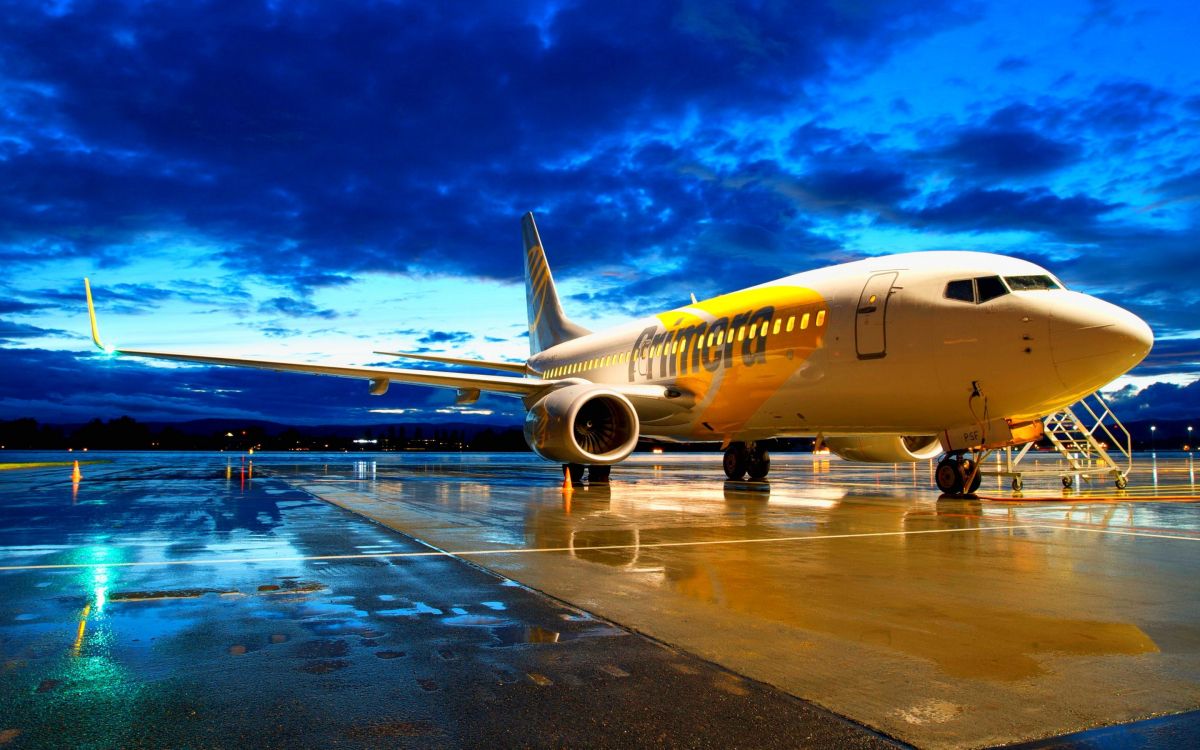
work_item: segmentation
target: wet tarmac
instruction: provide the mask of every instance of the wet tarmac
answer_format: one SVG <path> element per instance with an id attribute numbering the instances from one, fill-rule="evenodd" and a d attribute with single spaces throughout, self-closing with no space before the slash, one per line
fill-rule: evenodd
<path id="1" fill-rule="evenodd" d="M 724 482 L 714 454 L 639 456 L 616 469 L 612 486 L 563 490 L 557 470 L 523 455 L 254 455 L 252 469 L 237 456 L 113 455 L 113 464 L 91 466 L 77 485 L 59 467 L 0 473 L 0 746 L 227 745 L 232 738 L 257 744 L 455 746 L 489 743 L 535 746 L 882 746 L 887 737 L 924 747 L 978 747 L 1032 741 L 1049 747 L 1162 746 L 1144 736 L 1200 743 L 1200 658 L 1200 517 L 1193 464 L 1187 455 L 1140 457 L 1126 493 L 1082 477 L 1066 492 L 1056 476 L 1028 477 L 1018 498 L 1003 479 L 987 478 L 978 499 L 938 499 L 927 464 L 871 467 L 802 455 L 775 455 L 770 483 Z"/>
<path id="2" fill-rule="evenodd" d="M 73 483 L 63 466 L 0 472 L 0 748 L 207 747 L 788 747 L 800 744 L 870 748 L 891 746 L 886 738 L 820 708 L 586 613 L 324 502 L 282 478 L 228 456 L 111 455 L 112 464 L 84 466 L 83 480 Z M 328 469 L 354 479 L 360 468 L 341 455 Z M 312 476 L 337 476 L 310 464 Z"/>

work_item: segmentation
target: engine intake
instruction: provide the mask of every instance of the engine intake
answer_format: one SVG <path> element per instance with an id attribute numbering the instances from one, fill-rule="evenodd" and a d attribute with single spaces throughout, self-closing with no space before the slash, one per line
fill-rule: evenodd
<path id="1" fill-rule="evenodd" d="M 639 435 L 639 421 L 635 409 L 626 397 L 616 391 L 586 384 L 576 384 L 552 392 L 530 406 L 524 427 L 525 439 L 532 450 L 545 459 L 561 463 L 576 463 L 594 465 L 614 464 L 626 458 L 636 445 Z"/>
<path id="2" fill-rule="evenodd" d="M 844 459 L 862 462 L 894 463 L 903 462 L 914 462 L 934 458 L 943 452 L 937 435 L 904 436 L 866 435 L 859 436 L 828 437 L 824 441 L 829 450 Z"/>

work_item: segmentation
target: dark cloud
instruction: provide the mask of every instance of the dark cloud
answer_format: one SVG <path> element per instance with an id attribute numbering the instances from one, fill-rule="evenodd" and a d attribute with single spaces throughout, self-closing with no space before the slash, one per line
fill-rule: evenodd
<path id="1" fill-rule="evenodd" d="M 53 337 L 70 337 L 75 335 L 69 332 L 56 329 L 46 329 L 31 325 L 0 319 L 0 342 L 10 342 L 30 338 Z"/>
<path id="2" fill-rule="evenodd" d="M 1110 403 L 1123 420 L 1128 421 L 1147 419 L 1181 419 L 1194 418 L 1200 415 L 1200 379 L 1186 385 L 1180 385 L 1168 382 L 1158 382 L 1140 390 L 1131 386 L 1110 395 Z"/>
<path id="3" fill-rule="evenodd" d="M 952 142 L 937 152 L 937 156 L 979 178 L 998 179 L 1036 175 L 1054 171 L 1070 164 L 1080 157 L 1079 147 L 1056 141 L 1030 129 L 991 125 L 983 128 L 972 128 L 959 132 Z"/>
<path id="4" fill-rule="evenodd" d="M 1032 64 L 1027 58 L 1018 56 L 1005 56 L 996 66 L 996 71 L 1002 73 L 1015 72 L 1027 69 Z"/>
<path id="5" fill-rule="evenodd" d="M 1164 122 L 1164 109 L 1177 97 L 1161 89 L 1140 81 L 1114 81 L 1101 84 L 1095 87 L 1086 101 L 1080 103 L 1079 116 L 1091 129 L 1124 132 L 1135 131 Z"/>
<path id="6" fill-rule="evenodd" d="M 433 331 L 425 334 L 418 338 L 418 342 L 424 344 L 457 344 L 464 343 L 474 338 L 471 333 L 463 331 Z"/>
<path id="7" fill-rule="evenodd" d="M 17 314 L 35 312 L 46 308 L 47 304 L 30 302 L 14 299 L 8 299 L 0 298 L 0 315 L 11 314 Z"/>
<path id="8" fill-rule="evenodd" d="M 595 213 L 597 194 L 614 199 L 598 221 L 647 200 L 674 206 L 680 189 L 661 181 L 644 194 L 605 175 L 552 166 L 566 155 L 590 150 L 613 135 L 687 113 L 770 112 L 837 61 L 861 69 L 884 60 L 896 44 L 966 20 L 968 15 L 934 3 L 895 0 L 860 9 L 835 2 L 795 5 L 582 3 L 548 7 L 502 2 L 473 4 L 470 14 L 436 4 L 259 5 L 220 1 L 163 4 L 77 4 L 50 13 L 20 4 L 10 5 L 0 21 L 0 53 L 9 79 L 18 83 L 5 117 L 16 138 L 0 163 L 0 232 L 14 241 L 0 250 L 29 261 L 83 254 L 100 263 L 120 264 L 145 228 L 203 235 L 229 267 L 277 278 L 298 290 L 339 283 L 358 271 L 454 266 L 462 272 L 513 278 L 514 264 L 496 249 L 514 246 L 516 216 L 530 207 L 570 216 Z M 702 193 L 686 196 L 702 210 L 715 211 Z"/>
<path id="9" fill-rule="evenodd" d="M 917 225 L 958 230 L 980 231 L 987 230 L 995 231 L 1024 230 L 1049 233 L 1053 235 L 1091 230 L 1101 218 L 1120 206 L 1083 195 L 1061 197 L 1045 189 L 1022 190 L 1004 189 L 991 190 L 976 188 L 953 194 L 936 196 L 930 205 L 907 214 Z"/>
<path id="10" fill-rule="evenodd" d="M 1152 351 L 1147 357 L 1131 374 L 1139 376 L 1147 376 L 1200 373 L 1200 338 L 1159 339 L 1155 341 Z"/>
<path id="11" fill-rule="evenodd" d="M 289 317 L 333 319 L 339 317 L 339 313 L 331 309 L 322 309 L 309 301 L 285 297 L 275 297 L 260 304 L 258 312 L 270 314 L 281 314 Z"/>

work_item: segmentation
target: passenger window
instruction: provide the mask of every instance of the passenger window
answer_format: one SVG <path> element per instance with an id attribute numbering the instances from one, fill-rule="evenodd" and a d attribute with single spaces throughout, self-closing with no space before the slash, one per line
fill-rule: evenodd
<path id="1" fill-rule="evenodd" d="M 752 339 L 756 338 L 757 326 L 750 326 L 747 333 L 748 338 Z"/>
<path id="2" fill-rule="evenodd" d="M 713 345 L 715 338 L 715 334 L 709 332 L 707 339 L 707 346 L 710 347 Z"/>
<path id="3" fill-rule="evenodd" d="M 743 341 L 745 337 L 746 327 L 742 326 L 738 328 L 737 339 L 739 341 Z"/>
<path id="4" fill-rule="evenodd" d="M 766 336 L 768 331 L 769 321 L 764 321 L 761 326 L 761 330 L 760 335 L 764 337 Z"/>
<path id="5" fill-rule="evenodd" d="M 780 318 L 775 320 L 772 330 L 772 334 L 775 335 L 779 334 L 783 320 Z"/>
<path id="6" fill-rule="evenodd" d="M 788 332 L 792 332 L 794 328 L 795 320 L 795 316 L 790 316 L 787 321 L 786 330 Z M 801 325 L 802 329 L 803 329 L 804 325 Z"/>
<path id="7" fill-rule="evenodd" d="M 804 313 L 801 319 L 800 326 L 800 330 L 806 330 L 809 324 L 810 320 L 810 313 Z"/>
<path id="8" fill-rule="evenodd" d="M 980 277 L 975 279 L 978 296 L 978 302 L 981 304 L 1008 293 L 1008 289 L 999 276 L 989 276 L 987 277 Z"/>
<path id="9" fill-rule="evenodd" d="M 825 317 L 825 310 L 819 310 L 816 316 L 815 323 L 815 327 L 820 327 L 823 325 Z"/>
<path id="10" fill-rule="evenodd" d="M 948 283 L 945 289 L 944 296 L 948 299 L 963 301 L 972 303 L 975 302 L 973 281 L 968 278 L 963 280 L 955 280 Z"/>

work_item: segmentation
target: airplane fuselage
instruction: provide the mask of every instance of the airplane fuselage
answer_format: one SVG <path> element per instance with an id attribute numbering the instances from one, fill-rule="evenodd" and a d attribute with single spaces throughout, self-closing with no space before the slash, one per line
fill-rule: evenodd
<path id="1" fill-rule="evenodd" d="M 983 396 L 990 416 L 1017 421 L 1035 419 L 1080 399 L 1129 369 L 1147 353 L 1152 337 L 1144 323 L 1128 312 L 1093 297 L 1065 290 L 1044 268 L 1019 259 L 983 253 L 929 252 L 880 257 L 798 274 L 631 322 L 625 326 L 567 341 L 531 357 L 528 365 L 546 379 L 569 379 L 625 387 L 641 384 L 665 387 L 678 400 L 635 401 L 645 436 L 676 440 L 752 440 L 788 435 L 938 434 L 948 428 L 980 422 Z M 975 297 L 969 300 L 949 296 L 952 282 L 966 281 Z"/>

